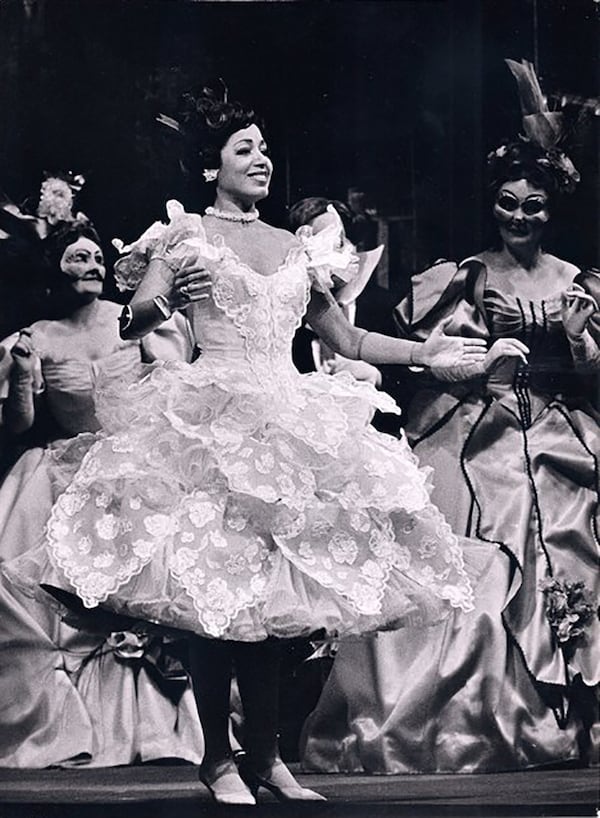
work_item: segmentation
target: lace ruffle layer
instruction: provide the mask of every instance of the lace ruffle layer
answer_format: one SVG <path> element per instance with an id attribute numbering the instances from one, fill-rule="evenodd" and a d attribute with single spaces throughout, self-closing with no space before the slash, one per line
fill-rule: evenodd
<path id="1" fill-rule="evenodd" d="M 72 466 L 92 440 L 63 444 L 55 460 L 55 478 L 68 486 L 56 502 L 47 528 L 51 557 L 58 572 L 89 608 L 104 603 L 121 612 L 220 638 L 256 640 L 269 635 L 304 635 L 320 628 L 341 635 L 441 617 L 449 605 L 470 609 L 471 595 L 458 542 L 428 498 L 428 470 L 420 470 L 405 441 L 377 433 L 369 424 L 374 408 L 386 403 L 385 396 L 347 376 L 301 375 L 281 392 L 260 390 L 241 364 L 237 373 L 226 363 L 200 361 L 196 364 L 154 365 L 140 382 L 130 386 L 126 396 L 102 394 L 99 401 L 108 428 L 90 447 L 73 479 Z"/>

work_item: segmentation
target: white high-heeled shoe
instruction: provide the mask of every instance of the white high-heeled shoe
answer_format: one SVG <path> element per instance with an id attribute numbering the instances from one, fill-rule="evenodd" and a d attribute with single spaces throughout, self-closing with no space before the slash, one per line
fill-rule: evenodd
<path id="1" fill-rule="evenodd" d="M 281 802 L 300 801 L 326 801 L 325 797 L 310 789 L 301 786 L 296 780 L 286 765 L 281 760 L 277 760 L 271 767 L 259 773 L 253 770 L 241 768 L 242 777 L 248 785 L 253 796 L 256 796 L 258 789 L 262 787 L 268 790 Z"/>
<path id="2" fill-rule="evenodd" d="M 208 766 L 201 765 L 199 772 L 199 779 L 208 789 L 215 803 L 230 805 L 256 805 L 256 801 L 252 793 L 239 774 L 238 769 L 233 759 L 229 758 Z"/>

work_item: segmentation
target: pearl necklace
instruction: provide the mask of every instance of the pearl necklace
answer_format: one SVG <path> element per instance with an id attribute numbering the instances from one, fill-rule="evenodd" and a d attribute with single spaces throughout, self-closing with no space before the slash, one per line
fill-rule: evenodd
<path id="1" fill-rule="evenodd" d="M 215 218 L 227 221 L 236 222 L 247 224 L 254 222 L 259 218 L 259 212 L 256 208 L 247 213 L 234 211 L 225 211 L 211 206 L 206 208 L 205 215 L 212 216 Z"/>

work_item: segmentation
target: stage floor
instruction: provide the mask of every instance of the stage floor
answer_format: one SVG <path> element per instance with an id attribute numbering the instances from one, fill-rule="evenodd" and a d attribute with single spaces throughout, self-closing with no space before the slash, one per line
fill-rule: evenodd
<path id="1" fill-rule="evenodd" d="M 298 775 L 302 783 L 319 791 L 329 799 L 324 803 L 280 805 L 267 792 L 259 797 L 261 808 L 224 808 L 213 805 L 205 788 L 198 782 L 195 767 L 163 764 L 100 769 L 0 770 L 0 818 L 210 818 L 214 816 L 276 816 L 312 818 L 371 818 L 390 816 L 423 818 L 477 816 L 597 816 L 599 804 L 599 769 L 561 769 L 477 775 L 410 775 L 404 776 Z"/>

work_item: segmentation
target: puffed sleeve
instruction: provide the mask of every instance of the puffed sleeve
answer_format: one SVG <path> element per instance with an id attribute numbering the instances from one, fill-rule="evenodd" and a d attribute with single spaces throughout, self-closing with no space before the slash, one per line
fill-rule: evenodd
<path id="1" fill-rule="evenodd" d="M 486 276 L 485 265 L 474 257 L 458 265 L 454 262 L 441 261 L 412 278 L 410 292 L 395 308 L 394 317 L 400 336 L 414 341 L 425 341 L 436 327 L 445 322 L 446 334 L 488 339 L 489 335 L 486 319 L 483 298 Z"/>
<path id="2" fill-rule="evenodd" d="M 449 335 L 488 339 L 489 333 L 486 322 L 483 294 L 485 288 L 486 268 L 478 258 L 471 258 L 458 265 L 454 262 L 441 261 L 412 278 L 410 292 L 395 309 L 394 317 L 400 337 L 422 342 L 426 340 L 435 328 L 443 325 L 445 333 Z M 428 370 L 435 380 L 451 382 L 466 381 L 482 377 L 485 373 L 483 363 L 443 367 L 435 367 Z"/>
<path id="3" fill-rule="evenodd" d="M 352 279 L 351 264 L 355 250 L 348 242 L 342 242 L 343 232 L 343 225 L 338 213 L 330 204 L 326 210 L 334 216 L 333 223 L 318 233 L 314 234 L 309 226 L 303 225 L 295 232 L 307 259 L 307 268 L 312 288 L 321 293 L 330 301 L 335 300 L 331 292 L 338 287 L 346 284 Z"/>
<path id="4" fill-rule="evenodd" d="M 166 205 L 168 222 L 155 222 L 133 243 L 126 245 L 119 239 L 113 239 L 113 244 L 121 255 L 114 266 L 115 281 L 120 291 L 136 290 L 145 274 L 150 262 L 155 259 L 161 259 L 175 268 L 184 263 L 188 258 L 201 256 L 208 259 L 218 257 L 221 251 L 216 247 L 208 243 L 201 216 L 195 213 L 187 213 L 181 204 L 175 200 L 169 200 Z"/>

